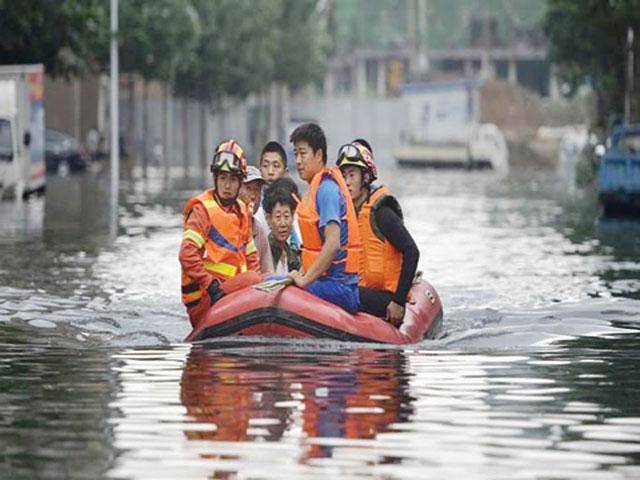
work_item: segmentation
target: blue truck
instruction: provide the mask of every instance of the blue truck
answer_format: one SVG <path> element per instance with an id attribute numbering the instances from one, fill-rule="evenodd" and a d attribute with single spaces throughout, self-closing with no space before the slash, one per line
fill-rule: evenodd
<path id="1" fill-rule="evenodd" d="M 640 124 L 615 127 L 608 141 L 608 147 L 601 159 L 598 169 L 597 184 L 598 194 L 606 215 L 621 214 L 640 214 Z"/>

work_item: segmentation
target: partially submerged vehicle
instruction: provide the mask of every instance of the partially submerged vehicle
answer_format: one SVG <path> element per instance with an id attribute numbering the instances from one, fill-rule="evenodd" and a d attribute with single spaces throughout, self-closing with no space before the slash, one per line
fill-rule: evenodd
<path id="1" fill-rule="evenodd" d="M 597 179 L 598 196 L 604 208 L 605 214 L 610 215 L 619 214 L 640 214 L 640 124 L 621 126 L 614 128 L 607 142 L 607 148 L 600 160 Z"/>
<path id="2" fill-rule="evenodd" d="M 43 65 L 14 65 L 0 66 L 0 198 L 8 198 L 25 197 L 32 193 L 44 191 L 45 185 L 44 138 L 43 75 Z"/>
<path id="3" fill-rule="evenodd" d="M 491 169 L 503 171 L 508 170 L 508 151 L 505 138 L 501 131 L 494 124 L 482 124 L 473 128 L 467 141 L 447 142 L 416 143 L 401 146 L 394 151 L 394 155 L 399 165 L 403 167 L 424 167 L 448 169 Z"/>
<path id="4" fill-rule="evenodd" d="M 393 151 L 398 164 L 403 167 L 422 167 L 456 169 L 491 169 L 503 171 L 508 170 L 508 149 L 506 140 L 500 129 L 492 123 L 482 123 L 480 112 L 480 80 L 467 80 L 415 83 L 402 86 L 401 93 L 407 117 L 407 128 L 401 145 Z"/>

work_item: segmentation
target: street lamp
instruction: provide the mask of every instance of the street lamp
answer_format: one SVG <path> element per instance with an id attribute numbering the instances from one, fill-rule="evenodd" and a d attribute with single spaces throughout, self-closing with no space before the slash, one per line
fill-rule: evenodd
<path id="1" fill-rule="evenodd" d="M 119 105 L 118 101 L 119 95 L 119 88 L 118 41 L 117 37 L 118 31 L 118 0 L 111 0 L 110 5 L 111 34 L 110 49 L 110 99 L 111 153 L 110 157 L 111 163 L 111 195 L 112 217 L 112 233 L 116 234 L 117 222 L 118 194 L 119 172 Z"/>

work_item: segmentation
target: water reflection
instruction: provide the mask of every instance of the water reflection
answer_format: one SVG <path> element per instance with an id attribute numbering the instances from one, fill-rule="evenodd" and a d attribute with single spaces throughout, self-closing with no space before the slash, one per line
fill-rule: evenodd
<path id="1" fill-rule="evenodd" d="M 0 202 L 0 246 L 16 243 L 23 243 L 37 241 L 42 235 L 45 212 L 45 198 L 41 196 L 32 198 L 30 201 L 15 201 L 17 202 L 4 201 Z"/>
<path id="2" fill-rule="evenodd" d="M 373 478 L 512 478 L 516 471 L 519 478 L 634 478 L 640 464 L 640 410 L 632 398 L 638 390 L 637 382 L 628 382 L 628 375 L 640 366 L 636 340 L 622 344 L 625 354 L 610 351 L 605 343 L 571 343 L 544 351 L 491 355 L 446 351 L 376 350 L 321 344 L 248 344 L 233 342 L 158 350 L 127 350 L 118 355 L 117 380 L 120 392 L 110 406 L 120 413 L 112 419 L 115 447 L 122 452 L 109 476 L 136 478 L 314 478 L 338 476 Z"/>
<path id="3" fill-rule="evenodd" d="M 0 479 L 41 478 L 100 478 L 110 468 L 114 453 L 111 447 L 111 431 L 107 423 L 110 414 L 108 406 L 112 392 L 108 377 L 110 359 L 106 352 L 99 350 L 78 350 L 62 345 L 51 347 L 49 338 L 35 338 L 21 346 L 13 341 L 17 332 L 6 324 L 0 331 L 0 449 L 1 453 Z"/>
<path id="4" fill-rule="evenodd" d="M 96 252 L 98 248 L 107 246 L 111 242 L 110 233 L 112 220 L 111 215 L 109 184 L 100 177 L 85 175 L 78 177 L 48 177 L 45 213 L 45 233 L 44 240 L 47 245 L 51 246 L 55 245 L 56 250 L 61 248 L 70 249 L 80 249 L 91 252 Z"/>
<path id="5" fill-rule="evenodd" d="M 188 413 L 198 421 L 215 425 L 215 429 L 207 432 L 185 433 L 188 439 L 203 439 L 220 441 L 279 440 L 284 436 L 302 438 L 373 438 L 392 423 L 405 421 L 411 410 L 402 358 L 400 351 L 359 349 L 337 353 L 285 355 L 284 359 L 275 352 L 251 352 L 226 353 L 210 347 L 198 347 L 190 351 L 181 381 L 181 400 Z M 331 448 L 313 444 L 304 457 L 326 457 L 331 455 Z"/>

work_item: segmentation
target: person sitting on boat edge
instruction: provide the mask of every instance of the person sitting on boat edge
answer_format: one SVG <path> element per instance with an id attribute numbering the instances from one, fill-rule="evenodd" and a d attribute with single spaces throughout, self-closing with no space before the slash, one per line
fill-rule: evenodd
<path id="1" fill-rule="evenodd" d="M 263 177 L 268 186 L 282 178 L 289 178 L 288 161 L 287 153 L 282 145 L 276 141 L 269 141 L 264 146 L 261 153 L 259 163 L 259 167 Z M 288 243 L 299 248 L 301 244 L 299 230 L 295 214 Z M 263 203 L 262 203 L 255 216 L 259 219 L 267 223 Z"/>
<path id="2" fill-rule="evenodd" d="M 404 316 L 406 299 L 415 276 L 419 258 L 419 251 L 414 240 L 404 225 L 402 212 L 399 203 L 385 186 L 376 186 L 372 185 L 377 178 L 377 171 L 373 154 L 369 143 L 362 139 L 358 139 L 339 148 L 336 164 L 342 172 L 356 210 L 362 247 L 359 267 L 360 287 L 360 311 L 383 317 L 396 326 L 400 325 Z"/>
<path id="3" fill-rule="evenodd" d="M 302 270 L 290 272 L 289 275 L 297 286 L 306 290 L 353 313 L 357 311 L 359 306 L 358 279 L 357 275 L 360 251 L 360 242 L 356 215 L 343 176 L 337 167 L 327 168 L 326 138 L 322 129 L 315 123 L 306 123 L 296 128 L 290 136 L 290 140 L 294 146 L 296 167 L 300 178 L 309 184 L 304 196 L 297 208 L 298 219 L 302 240 Z"/>
<path id="4" fill-rule="evenodd" d="M 265 189 L 263 204 L 270 230 L 268 238 L 273 266 L 276 274 L 286 274 L 291 271 L 299 270 L 301 266 L 300 249 L 289 241 L 296 208 L 299 201 L 297 187 L 294 181 L 287 177 L 282 177 L 274 182 Z"/>
<path id="5" fill-rule="evenodd" d="M 266 182 L 263 178 L 260 171 L 257 167 L 249 165 L 247 168 L 247 175 L 244 179 L 239 194 L 240 199 L 247 205 L 252 216 L 252 232 L 254 241 L 260 260 L 260 270 L 262 274 L 273 273 L 273 261 L 268 239 L 268 228 L 266 220 L 261 220 L 256 214 L 261 202 L 263 187 Z"/>
<path id="6" fill-rule="evenodd" d="M 210 169 L 213 175 L 214 188 L 205 191 L 187 201 L 184 210 L 184 230 L 179 256 L 182 272 L 182 300 L 186 307 L 192 325 L 196 326 L 210 306 L 224 295 L 244 287 L 259 283 L 260 279 L 258 254 L 253 240 L 251 216 L 248 208 L 238 197 L 241 184 L 247 173 L 247 166 L 244 152 L 240 145 L 233 140 L 225 140 L 216 147 Z"/>

